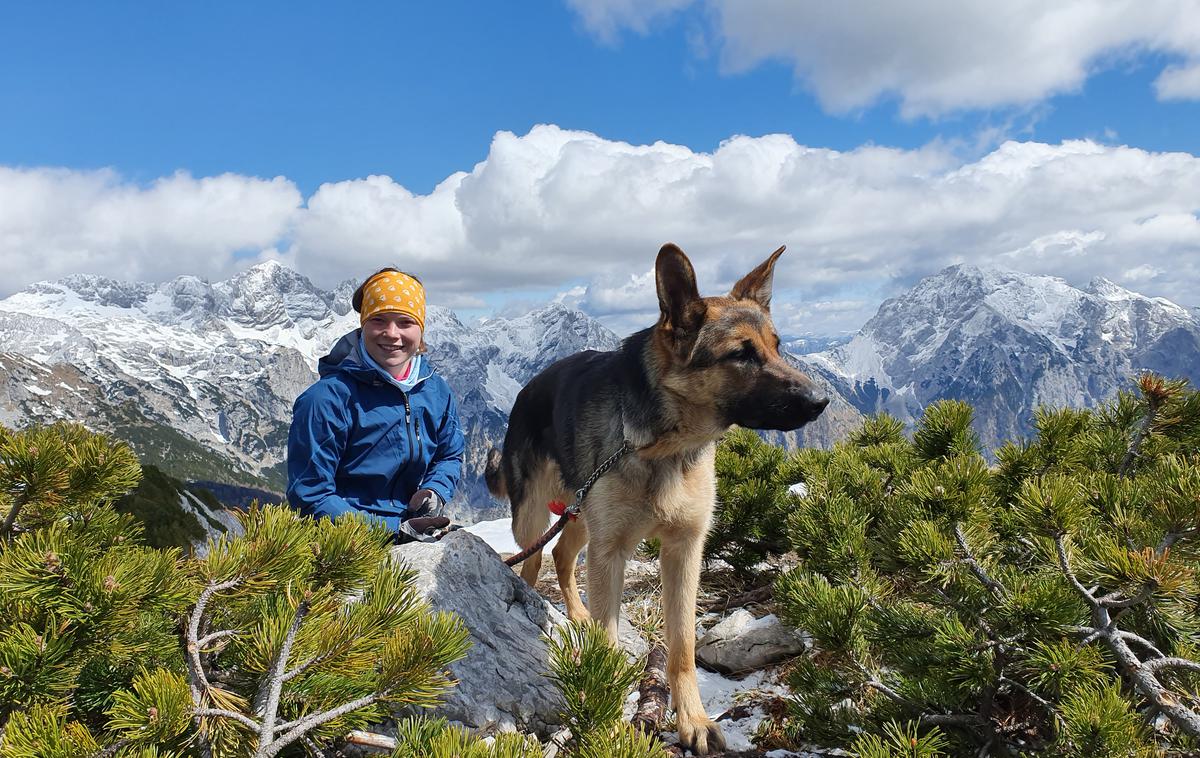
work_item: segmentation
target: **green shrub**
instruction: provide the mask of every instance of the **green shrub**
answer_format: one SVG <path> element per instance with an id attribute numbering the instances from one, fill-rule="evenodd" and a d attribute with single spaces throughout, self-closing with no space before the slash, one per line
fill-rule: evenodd
<path id="1" fill-rule="evenodd" d="M 736 427 L 722 438 L 716 453 L 717 505 L 705 548 L 705 557 L 723 559 L 744 577 L 750 577 L 755 566 L 768 557 L 780 555 L 789 549 L 785 529 L 786 519 L 796 499 L 789 491 L 789 486 L 801 480 L 800 454 L 790 454 L 765 442 L 753 431 Z"/>
<path id="2" fill-rule="evenodd" d="M 799 459 L 809 491 L 787 519 L 787 534 L 801 564 L 778 579 L 774 592 L 783 619 L 811 633 L 819 654 L 794 666 L 790 679 L 794 694 L 787 725 L 795 739 L 847 746 L 864 755 L 1012 754 L 1147 755 L 1164 750 L 1193 751 L 1200 742 L 1200 582 L 1200 394 L 1182 384 L 1145 374 L 1136 387 L 1098 410 L 1041 410 L 1035 439 L 1003 446 L 989 467 L 970 428 L 971 407 L 959 402 L 932 404 L 909 442 L 895 419 L 878 416 L 833 450 L 810 452 Z M 1146 727 L 1158 718 L 1168 726 L 1156 731 Z"/>

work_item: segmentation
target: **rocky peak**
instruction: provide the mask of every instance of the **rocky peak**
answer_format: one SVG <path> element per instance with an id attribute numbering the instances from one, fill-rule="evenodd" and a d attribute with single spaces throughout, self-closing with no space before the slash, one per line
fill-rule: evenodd
<path id="1" fill-rule="evenodd" d="M 1086 290 L 1089 293 L 1108 300 L 1129 300 L 1139 296 L 1135 293 L 1118 285 L 1111 281 L 1103 277 L 1095 277 L 1090 282 Z"/>
<path id="2" fill-rule="evenodd" d="M 195 276 L 185 275 L 177 278 L 163 285 L 160 291 L 168 300 L 176 316 L 180 319 L 192 319 L 199 320 L 214 315 L 217 309 L 217 297 L 209 283 Z"/>
<path id="3" fill-rule="evenodd" d="M 1028 434 L 1037 406 L 1094 406 L 1106 400 L 1138 371 L 1151 370 L 1170 376 L 1200 377 L 1200 325 L 1186 310 L 1164 299 L 1144 297 L 1098 277 L 1083 291 L 1059 278 L 963 265 L 950 267 L 917 283 L 909 292 L 885 302 L 877 313 L 849 343 L 811 357 L 821 370 L 828 370 L 835 387 L 865 414 L 886 410 L 910 422 L 921 415 L 926 405 L 938 399 L 963 399 L 975 405 L 979 430 L 987 446 Z"/>
<path id="4" fill-rule="evenodd" d="M 304 320 L 319 320 L 331 316 L 331 310 L 326 298 L 308 278 L 272 259 L 255 265 L 215 287 L 226 299 L 227 316 L 239 324 L 261 328 L 286 325 Z"/>
<path id="5" fill-rule="evenodd" d="M 62 278 L 58 283 L 76 293 L 82 300 L 100 305 L 129 309 L 144 304 L 148 296 L 155 291 L 155 285 L 141 282 L 125 282 L 98 275 L 86 274 L 74 274 Z"/>

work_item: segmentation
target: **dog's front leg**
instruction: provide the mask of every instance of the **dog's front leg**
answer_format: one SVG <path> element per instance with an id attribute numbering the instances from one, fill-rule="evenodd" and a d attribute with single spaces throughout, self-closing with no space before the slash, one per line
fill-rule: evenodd
<path id="1" fill-rule="evenodd" d="M 593 538 L 588 547 L 587 562 L 588 609 L 592 618 L 604 628 L 611 643 L 617 644 L 618 627 L 625 563 L 625 559 L 618 546 L 607 540 L 598 540 Z"/>
<path id="2" fill-rule="evenodd" d="M 676 712 L 680 744 L 699 756 L 725 750 L 726 745 L 720 727 L 708 717 L 703 707 L 697 683 L 694 658 L 696 603 L 699 575 L 706 530 L 700 525 L 694 528 L 665 530 L 660 534 L 661 542 L 660 561 L 668 654 L 668 676 L 674 708 Z"/>

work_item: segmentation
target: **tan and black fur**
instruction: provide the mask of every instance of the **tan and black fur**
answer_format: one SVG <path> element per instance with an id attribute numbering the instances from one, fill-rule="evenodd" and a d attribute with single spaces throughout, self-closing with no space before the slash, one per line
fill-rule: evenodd
<path id="1" fill-rule="evenodd" d="M 725 748 L 721 730 L 705 715 L 696 683 L 694 659 L 694 624 L 701 555 L 715 502 L 715 441 L 734 423 L 748 428 L 792 430 L 816 418 L 828 402 L 813 382 L 783 361 L 769 311 L 774 266 L 784 247 L 742 278 L 726 297 L 700 297 L 691 263 L 679 248 L 670 243 L 661 249 L 656 260 L 656 283 L 661 312 L 657 325 L 628 337 L 618 351 L 586 351 L 561 360 L 534 377 L 519 394 L 511 414 L 502 452 L 490 452 L 486 475 L 490 491 L 511 501 L 514 535 L 522 548 L 533 544 L 548 526 L 550 500 L 571 501 L 573 491 L 627 439 L 636 448 L 595 484 L 582 507 L 580 520 L 567 524 L 552 553 L 570 619 L 597 619 L 615 642 L 625 565 L 641 539 L 659 537 L 669 677 L 681 743 L 701 755 Z M 576 558 L 586 544 L 588 548 L 588 609 L 580 601 L 575 575 Z M 533 586 L 542 564 L 539 552 L 522 564 L 521 575 Z"/>

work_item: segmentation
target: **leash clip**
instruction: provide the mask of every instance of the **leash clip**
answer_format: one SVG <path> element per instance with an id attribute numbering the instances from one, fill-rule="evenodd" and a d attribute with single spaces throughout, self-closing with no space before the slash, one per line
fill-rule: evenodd
<path id="1" fill-rule="evenodd" d="M 566 513 L 570 520 L 576 520 L 578 512 L 578 508 L 568 508 L 564 502 L 557 500 L 548 503 L 548 508 L 552 514 L 560 517 Z"/>

